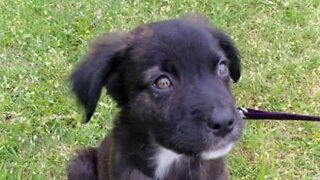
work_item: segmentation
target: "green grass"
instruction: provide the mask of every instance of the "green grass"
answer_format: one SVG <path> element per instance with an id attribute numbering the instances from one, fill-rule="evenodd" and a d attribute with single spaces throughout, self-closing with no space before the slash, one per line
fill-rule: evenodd
<path id="1" fill-rule="evenodd" d="M 243 75 L 239 83 L 234 86 L 235 95 L 239 106 L 320 115 L 320 2 L 316 0 L 301 1 L 297 0 L 256 1 L 252 0 L 226 1 L 203 0 L 151 1 L 71 0 L 67 1 L 41 0 L 28 1 L 24 0 L 0 0 L 0 153 L 0 179 L 65 179 L 65 164 L 77 148 L 97 144 L 111 128 L 111 121 L 117 110 L 113 102 L 104 96 L 92 121 L 87 125 L 80 124 L 81 109 L 77 107 L 69 88 L 68 78 L 71 71 L 87 50 L 87 42 L 103 32 L 119 30 L 129 30 L 142 23 L 176 17 L 187 12 L 199 12 L 208 16 L 213 24 L 232 36 L 241 52 L 243 65 Z M 232 179 L 320 179 L 320 123 L 302 122 L 269 122 L 247 121 L 242 140 L 227 158 Z"/>

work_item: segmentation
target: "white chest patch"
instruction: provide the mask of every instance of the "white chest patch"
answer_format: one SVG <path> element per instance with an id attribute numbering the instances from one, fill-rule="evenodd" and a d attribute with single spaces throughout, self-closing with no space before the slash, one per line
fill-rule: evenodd
<path id="1" fill-rule="evenodd" d="M 157 178 L 162 179 L 166 176 L 169 171 L 172 164 L 179 161 L 179 160 L 182 156 L 168 149 L 161 147 L 160 147 L 158 152 L 156 156 L 156 169 L 155 174 Z"/>
<path id="2" fill-rule="evenodd" d="M 202 152 L 200 156 L 202 158 L 200 159 L 206 160 L 210 160 L 219 158 L 225 156 L 232 148 L 234 144 L 232 143 L 231 143 L 226 146 L 222 148 L 215 150 L 211 150 Z"/>

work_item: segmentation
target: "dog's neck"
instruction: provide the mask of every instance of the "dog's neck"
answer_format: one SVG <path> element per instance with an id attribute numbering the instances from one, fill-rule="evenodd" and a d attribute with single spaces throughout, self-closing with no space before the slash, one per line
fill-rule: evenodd
<path id="1" fill-rule="evenodd" d="M 159 147 L 156 153 L 155 153 L 153 162 L 155 165 L 154 176 L 158 179 L 163 179 L 168 173 L 172 166 L 176 166 L 179 167 L 181 162 L 183 158 L 187 158 L 183 156 L 185 155 L 178 154 L 170 150 L 160 146 Z"/>
<path id="2" fill-rule="evenodd" d="M 115 174 L 123 174 L 124 169 L 128 177 L 132 178 L 133 174 L 141 179 L 155 179 L 159 180 L 174 179 L 212 179 L 212 177 L 218 177 L 214 179 L 220 179 L 220 177 L 225 177 L 225 170 L 223 158 L 207 161 L 200 160 L 199 158 L 186 156 L 187 155 L 178 154 L 168 149 L 163 147 L 150 138 L 149 134 L 134 131 L 130 128 L 126 128 L 125 126 L 118 126 L 114 132 L 118 132 L 114 136 L 114 141 L 113 156 L 118 158 L 113 159 L 113 170 L 120 171 Z"/>
<path id="3" fill-rule="evenodd" d="M 174 179 L 178 180 L 182 179 L 187 180 L 199 180 L 220 179 L 227 179 L 228 177 L 224 175 L 225 170 L 223 158 L 207 161 L 202 160 L 197 157 L 191 157 L 184 155 L 176 153 L 170 150 L 160 146 L 154 155 L 155 159 L 154 164 L 155 162 L 154 179 L 161 180 L 170 180 Z"/>

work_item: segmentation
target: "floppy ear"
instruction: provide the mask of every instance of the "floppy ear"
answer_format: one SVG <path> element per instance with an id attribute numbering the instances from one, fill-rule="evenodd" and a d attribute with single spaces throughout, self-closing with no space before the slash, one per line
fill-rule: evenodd
<path id="1" fill-rule="evenodd" d="M 234 82 L 236 82 L 239 80 L 241 73 L 241 64 L 238 50 L 235 46 L 233 42 L 227 35 L 220 31 L 213 29 L 212 32 L 213 36 L 217 38 L 219 40 L 219 44 L 221 48 L 224 52 L 226 56 L 230 61 L 229 67 L 230 75 Z"/>
<path id="2" fill-rule="evenodd" d="M 94 42 L 90 49 L 89 53 L 85 56 L 84 60 L 75 70 L 71 75 L 72 89 L 76 95 L 80 103 L 84 106 L 85 112 L 85 117 L 84 121 L 88 122 L 93 114 L 96 108 L 103 86 L 106 86 L 109 94 L 118 102 L 116 103 L 121 103 L 120 94 L 118 97 L 115 92 L 120 93 L 118 90 L 120 85 L 113 82 L 117 79 L 116 70 L 123 60 L 125 52 L 128 47 L 129 35 L 128 33 L 111 33 L 100 36 L 97 41 Z"/>

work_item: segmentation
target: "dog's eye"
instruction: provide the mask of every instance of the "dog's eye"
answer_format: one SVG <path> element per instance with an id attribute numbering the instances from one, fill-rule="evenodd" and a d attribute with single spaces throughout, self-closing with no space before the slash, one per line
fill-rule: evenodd
<path id="1" fill-rule="evenodd" d="M 218 63 L 217 72 L 219 77 L 224 77 L 229 76 L 229 72 L 228 68 L 227 63 L 226 61 L 222 61 Z"/>
<path id="2" fill-rule="evenodd" d="M 172 85 L 172 84 L 169 78 L 165 76 L 161 76 L 154 82 L 154 86 L 159 89 L 161 90 L 165 90 L 170 88 Z"/>

